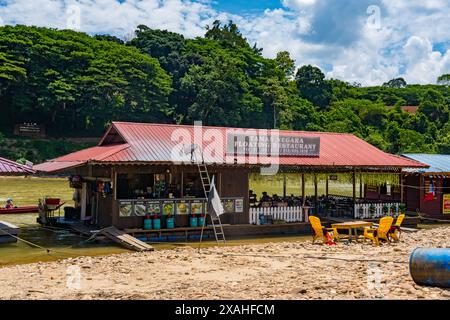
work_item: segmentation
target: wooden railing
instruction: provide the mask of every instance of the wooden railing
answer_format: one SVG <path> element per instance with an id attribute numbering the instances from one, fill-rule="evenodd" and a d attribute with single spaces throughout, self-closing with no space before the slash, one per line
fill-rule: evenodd
<path id="1" fill-rule="evenodd" d="M 299 222 L 306 222 L 308 219 L 308 215 L 309 207 L 299 207 L 279 207 L 257 208 L 250 208 L 249 212 L 250 224 L 260 224 L 260 215 L 266 216 L 270 216 L 274 220 L 284 221 L 288 223 Z"/>

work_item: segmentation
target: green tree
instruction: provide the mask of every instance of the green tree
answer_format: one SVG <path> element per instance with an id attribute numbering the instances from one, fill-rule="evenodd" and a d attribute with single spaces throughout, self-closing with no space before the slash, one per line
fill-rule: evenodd
<path id="1" fill-rule="evenodd" d="M 154 121 L 165 122 L 170 120 L 171 111 L 167 98 L 171 90 L 171 79 L 160 66 L 157 60 L 139 52 L 138 49 L 110 40 L 105 37 L 92 37 L 85 34 L 68 30 L 62 31 L 44 28 L 20 26 L 0 27 L 0 60 L 5 61 L 1 66 L 1 74 L 8 74 L 8 86 L 2 85 L 0 104 L 8 115 L 8 122 L 3 122 L 4 126 L 19 122 L 36 122 L 47 125 L 48 131 L 53 134 L 83 132 L 87 128 L 101 132 L 105 123 L 114 119 Z"/>
<path id="2" fill-rule="evenodd" d="M 277 67 L 288 79 L 292 77 L 294 75 L 295 67 L 295 60 L 292 59 L 288 51 L 282 51 L 277 53 L 277 55 L 275 59 L 277 66 Z"/>
<path id="3" fill-rule="evenodd" d="M 325 76 L 322 71 L 318 68 L 310 65 L 300 67 L 295 76 L 296 83 L 302 98 L 306 99 L 321 109 L 324 109 L 328 106 L 331 99 L 331 87 L 325 80 Z"/>
<path id="4" fill-rule="evenodd" d="M 405 78 L 395 78 L 383 84 L 383 87 L 392 88 L 397 88 L 395 89 L 404 88 L 407 86 L 407 82 L 403 79 Z"/>
<path id="5" fill-rule="evenodd" d="M 430 89 L 425 92 L 418 110 L 419 112 L 424 114 L 430 120 L 436 123 L 439 127 L 443 125 L 448 121 L 449 117 L 449 110 L 444 97 L 439 91 Z"/>
<path id="6" fill-rule="evenodd" d="M 444 74 L 440 76 L 439 76 L 437 80 L 437 83 L 440 85 L 450 86 L 450 74 Z"/>
<path id="7" fill-rule="evenodd" d="M 437 143 L 437 151 L 442 154 L 450 154 L 450 133 L 445 134 L 447 135 L 443 135 Z"/>

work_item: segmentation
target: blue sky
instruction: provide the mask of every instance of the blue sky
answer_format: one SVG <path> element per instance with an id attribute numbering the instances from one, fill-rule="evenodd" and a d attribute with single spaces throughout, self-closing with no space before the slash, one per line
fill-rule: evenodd
<path id="1" fill-rule="evenodd" d="M 280 51 L 288 50 L 298 66 L 312 64 L 321 67 L 329 78 L 336 78 L 365 85 L 377 85 L 396 77 L 404 77 L 408 83 L 435 83 L 438 76 L 450 72 L 450 35 L 448 31 L 448 22 L 450 15 L 450 0 L 252 0 L 242 1 L 230 0 L 22 0 L 0 0 L 0 24 L 17 24 L 34 25 L 65 29 L 69 28 L 89 33 L 107 33 L 126 38 L 132 37 L 135 27 L 140 24 L 181 33 L 189 38 L 204 35 L 205 26 L 217 19 L 224 21 L 233 20 L 251 43 L 257 43 L 266 57 L 273 57 Z"/>
<path id="2" fill-rule="evenodd" d="M 223 11 L 228 12 L 234 14 L 244 15 L 249 14 L 259 14 L 267 9 L 271 9 L 282 8 L 281 1 L 277 0 L 266 0 L 246 1 L 232 0 L 224 1 L 220 1 L 216 0 L 211 2 L 213 8 L 217 9 L 219 11 Z"/>

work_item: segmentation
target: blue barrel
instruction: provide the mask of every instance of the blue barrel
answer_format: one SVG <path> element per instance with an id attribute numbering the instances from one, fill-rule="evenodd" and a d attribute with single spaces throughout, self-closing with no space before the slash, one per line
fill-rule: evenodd
<path id="1" fill-rule="evenodd" d="M 198 225 L 199 227 L 203 227 L 205 225 L 206 227 L 205 222 L 205 218 L 203 217 L 199 217 L 198 220 Z"/>
<path id="2" fill-rule="evenodd" d="M 450 249 L 446 248 L 417 248 L 411 254 L 409 263 L 410 273 L 413 279 L 417 284 L 421 285 L 442 287 L 446 288 L 450 288 Z"/>
<path id="3" fill-rule="evenodd" d="M 264 214 L 261 214 L 259 215 L 260 225 L 265 225 L 266 223 L 266 218 Z"/>
<path id="4" fill-rule="evenodd" d="M 196 217 L 190 217 L 190 227 L 194 227 L 192 228 L 198 227 L 198 218 Z"/>
<path id="5" fill-rule="evenodd" d="M 162 229 L 161 228 L 161 219 L 157 218 L 158 219 L 153 219 L 153 229 L 158 230 Z"/>
<path id="6" fill-rule="evenodd" d="M 167 218 L 166 221 L 166 228 L 169 229 L 174 229 L 174 218 Z"/>
<path id="7" fill-rule="evenodd" d="M 151 230 L 152 228 L 152 219 L 144 219 L 144 230 Z"/>

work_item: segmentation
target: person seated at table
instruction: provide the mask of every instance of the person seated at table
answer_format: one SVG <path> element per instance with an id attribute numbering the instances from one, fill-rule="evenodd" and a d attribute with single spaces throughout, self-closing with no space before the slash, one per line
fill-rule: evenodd
<path id="1" fill-rule="evenodd" d="M 271 202 L 272 200 L 272 198 L 266 193 L 268 192 L 264 192 L 263 191 L 262 196 L 260 200 L 260 202 Z"/>
<path id="2" fill-rule="evenodd" d="M 13 200 L 12 198 L 8 198 L 6 202 L 5 208 L 7 209 L 11 209 L 14 208 Z"/>
<path id="3" fill-rule="evenodd" d="M 292 193 L 289 198 L 288 196 L 286 200 L 288 204 L 288 206 L 294 206 L 296 201 L 295 198 L 295 197 Z"/>

